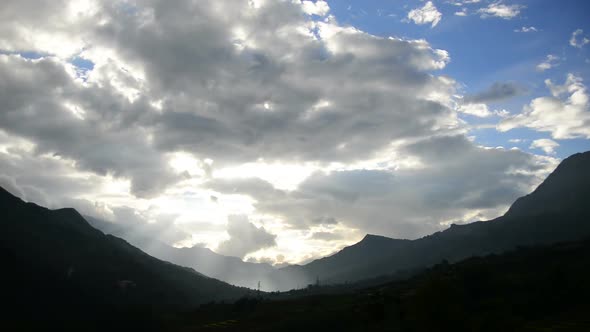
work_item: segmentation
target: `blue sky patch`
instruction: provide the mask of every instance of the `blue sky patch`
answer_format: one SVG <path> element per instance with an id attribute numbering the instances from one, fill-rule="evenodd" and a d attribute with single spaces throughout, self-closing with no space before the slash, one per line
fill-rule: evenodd
<path id="1" fill-rule="evenodd" d="M 408 0 L 383 2 L 375 0 L 361 1 L 330 1 L 331 13 L 341 23 L 351 25 L 375 35 L 427 40 L 432 46 L 449 52 L 452 61 L 440 72 L 454 78 L 462 85 L 463 94 L 477 94 L 496 82 L 513 82 L 525 88 L 527 92 L 506 100 L 488 103 L 490 111 L 505 110 L 512 114 L 518 114 L 535 98 L 552 95 L 544 81 L 548 79 L 555 84 L 563 84 L 570 72 L 586 82 L 590 80 L 590 45 L 572 46 L 570 40 L 575 30 L 583 30 L 577 37 L 582 40 L 590 35 L 590 1 L 524 0 L 496 1 L 483 0 L 476 3 L 459 0 L 430 1 L 441 16 L 434 27 L 431 23 L 417 24 L 409 18 L 410 11 L 426 7 L 427 1 Z M 514 129 L 504 133 L 491 128 L 471 131 L 476 141 L 482 145 L 499 146 L 511 146 L 520 134 L 523 141 L 518 147 L 532 152 L 539 153 L 528 148 L 532 140 L 552 137 L 547 133 L 541 133 L 528 129 Z M 584 139 L 553 139 L 558 143 L 557 156 L 564 157 L 575 151 L 590 149 L 590 143 Z M 460 116 L 470 124 L 492 123 L 500 120 L 496 117 L 484 119 L 464 115 Z M 498 17 L 493 10 L 488 10 L 493 6 L 506 6 L 512 13 L 498 11 Z"/>

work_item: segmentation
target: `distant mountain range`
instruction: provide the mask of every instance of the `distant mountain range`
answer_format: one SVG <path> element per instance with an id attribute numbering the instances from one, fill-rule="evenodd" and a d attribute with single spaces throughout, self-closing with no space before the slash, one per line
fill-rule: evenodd
<path id="1" fill-rule="evenodd" d="M 244 262 L 240 258 L 221 255 L 216 253 L 209 249 L 196 246 L 191 248 L 176 248 L 159 241 L 149 238 L 143 236 L 131 228 L 126 228 L 117 223 L 104 221 L 90 216 L 84 216 L 91 225 L 105 233 L 114 235 L 125 239 L 134 245 L 140 248 L 149 254 L 160 259 L 172 262 L 179 265 L 192 268 L 210 277 L 225 281 L 234 285 L 252 288 L 256 288 L 259 280 L 263 288 L 270 286 L 270 275 L 276 270 L 271 265 L 264 263 L 256 263 Z"/>
<path id="2" fill-rule="evenodd" d="M 301 290 L 269 295 L 271 301 L 241 300 L 232 305 L 220 304 L 204 306 L 186 315 L 179 331 L 185 331 L 196 326 L 205 331 L 215 330 L 211 326 L 228 331 L 338 331 L 463 332 L 485 332 L 508 331 L 528 332 L 551 331 L 585 332 L 590 331 L 590 301 L 590 239 L 579 241 L 516 249 L 505 253 L 471 258 L 453 264 L 445 263 L 437 264 L 413 276 L 392 282 L 382 281 L 371 286 L 363 285 L 312 286 Z"/>
<path id="3" fill-rule="evenodd" d="M 321 283 L 346 283 L 382 276 L 407 275 L 446 260 L 452 262 L 470 257 L 503 252 L 521 246 L 531 246 L 580 239 L 590 234 L 590 210 L 587 206 L 590 196 L 590 152 L 574 155 L 564 160 L 548 178 L 532 193 L 518 199 L 504 216 L 488 221 L 477 222 L 465 225 L 453 225 L 448 229 L 417 240 L 398 240 L 376 235 L 368 235 L 361 241 L 331 256 L 319 259 L 302 266 L 296 265 L 275 269 L 266 264 L 246 263 L 237 258 L 219 255 L 207 249 L 197 247 L 180 249 L 138 237 L 128 230 L 117 228 L 117 224 L 102 222 L 91 217 L 87 218 L 94 226 L 104 231 L 127 239 L 142 248 L 155 257 L 193 268 L 206 275 L 237 285 L 253 287 L 260 281 L 266 290 L 286 290 L 305 287 L 319 279 Z"/>
<path id="4" fill-rule="evenodd" d="M 492 220 L 464 225 L 454 225 L 448 229 L 417 240 L 399 240 L 368 234 L 363 240 L 332 255 L 301 266 L 297 265 L 276 269 L 266 264 L 246 263 L 237 258 L 219 255 L 207 249 L 197 247 L 180 249 L 139 237 L 115 224 L 87 217 L 91 224 L 74 209 L 49 210 L 32 203 L 27 203 L 0 188 L 0 208 L 3 216 L 0 220 L 0 261 L 3 271 L 0 275 L 0 291 L 7 307 L 0 312 L 2 324 L 17 324 L 20 330 L 37 330 L 52 326 L 52 322 L 61 329 L 96 331 L 111 330 L 161 330 L 160 324 L 180 324 L 178 313 L 192 310 L 200 304 L 216 301 L 230 301 L 255 292 L 248 289 L 234 286 L 209 277 L 214 277 L 236 284 L 254 287 L 259 280 L 269 289 L 284 290 L 302 288 L 319 280 L 323 284 L 349 284 L 333 290 L 345 292 L 372 284 L 370 280 L 385 280 L 404 278 L 441 263 L 461 261 L 466 258 L 504 252 L 522 247 L 543 245 L 566 241 L 576 241 L 590 236 L 590 152 L 570 156 L 533 192 L 517 200 L 504 216 Z M 147 254 L 119 237 L 105 234 L 95 228 L 125 237 L 132 243 L 147 249 Z"/>
<path id="5" fill-rule="evenodd" d="M 133 315 L 154 312 L 158 315 L 190 309 L 201 303 L 238 298 L 250 291 L 205 276 L 189 268 L 179 266 L 152 257 L 119 238 L 105 234 L 89 225 L 85 219 L 74 209 L 49 210 L 32 203 L 26 203 L 0 187 L 0 208 L 2 215 L 0 222 L 0 262 L 2 269 L 0 276 L 0 292 L 8 309 L 2 310 L 2 314 L 22 322 L 21 329 L 27 329 L 27 323 L 32 330 L 44 321 L 76 322 L 100 318 L 105 321 L 117 321 Z M 141 320 L 149 325 L 150 315 Z"/>
<path id="6" fill-rule="evenodd" d="M 187 309 L 204 302 L 236 298 L 248 293 L 247 289 L 233 286 L 209 277 L 215 277 L 230 283 L 254 288 L 259 280 L 270 290 L 286 290 L 305 287 L 319 279 L 322 284 L 347 283 L 383 276 L 407 275 L 445 261 L 454 262 L 470 257 L 504 252 L 522 246 L 533 246 L 564 241 L 573 241 L 590 236 L 590 151 L 569 157 L 532 193 L 517 200 L 504 216 L 492 220 L 463 225 L 454 225 L 448 229 L 417 240 L 399 240 L 368 234 L 363 240 L 332 255 L 301 266 L 297 265 L 276 269 L 266 264 L 246 263 L 237 258 L 219 255 L 207 249 L 197 247 L 180 249 L 141 238 L 134 238 L 132 233 L 114 224 L 87 217 L 89 223 L 74 209 L 49 210 L 31 203 L 27 203 L 0 189 L 0 207 L 4 216 L 0 221 L 0 256 L 3 266 L 0 288 L 5 296 L 12 299 L 14 312 L 33 312 L 46 318 L 79 315 L 93 311 L 107 316 L 129 314 L 129 310 L 164 312 Z M 131 243 L 147 250 L 147 254 L 121 239 L 93 228 L 90 224 L 102 231 L 126 238 Z M 31 306 L 41 307 L 45 310 L 32 310 Z M 88 304 L 83 309 L 78 303 Z"/>
<path id="7" fill-rule="evenodd" d="M 490 221 L 484 221 L 463 225 L 453 225 L 448 229 L 414 241 L 392 239 L 374 235 L 368 235 L 360 242 L 344 249 L 332 256 L 316 260 L 303 266 L 291 266 L 281 269 L 279 278 L 288 279 L 299 285 L 314 283 L 317 278 L 326 283 L 352 282 L 364 279 L 421 269 L 431 266 L 445 260 L 453 262 L 470 257 L 503 252 L 521 246 L 531 246 L 582 239 L 590 235 L 590 155 L 590 151 L 573 155 L 563 161 L 549 177 L 532 193 L 518 199 L 511 207 L 505 215 Z"/>

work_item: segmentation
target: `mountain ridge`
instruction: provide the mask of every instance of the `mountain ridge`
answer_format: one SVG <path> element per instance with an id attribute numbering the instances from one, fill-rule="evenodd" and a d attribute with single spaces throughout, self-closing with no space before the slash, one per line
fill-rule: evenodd
<path id="1" fill-rule="evenodd" d="M 319 259 L 302 266 L 288 267 L 289 272 L 300 278 L 298 284 L 312 283 L 318 278 L 333 283 L 349 282 L 423 268 L 434 265 L 443 260 L 456 261 L 470 257 L 503 252 L 521 246 L 529 246 L 581 239 L 590 234 L 590 212 L 585 209 L 585 201 L 590 195 L 590 151 L 575 154 L 565 159 L 533 192 L 518 199 L 503 216 L 487 221 L 482 221 L 461 225 L 453 225 L 446 230 L 437 232 L 415 240 L 401 240 L 367 234 L 360 242 L 344 248 L 331 256 Z M 343 261 L 352 256 L 363 263 L 355 265 L 350 262 L 339 265 L 333 262 Z M 369 246 L 381 250 L 366 250 Z"/>
<path id="2" fill-rule="evenodd" d="M 127 319 L 131 315 L 143 315 L 152 311 L 162 314 L 191 309 L 202 303 L 226 299 L 235 299 L 248 293 L 248 289 L 236 287 L 212 278 L 206 277 L 189 268 L 183 267 L 152 257 L 124 240 L 104 233 L 94 228 L 75 210 L 70 208 L 51 210 L 32 203 L 26 203 L 0 187 L 0 208 L 3 212 L 3 217 L 0 221 L 0 260 L 6 273 L 0 274 L 0 292 L 12 301 L 7 312 L 33 324 L 57 320 L 74 322 L 107 318 L 113 322 Z M 33 316 L 21 316 L 28 313 Z"/>
<path id="3" fill-rule="evenodd" d="M 179 265 L 193 268 L 193 269 L 206 276 L 224 281 L 236 286 L 256 288 L 259 280 L 263 286 L 263 290 L 267 290 L 267 286 L 272 285 L 269 276 L 275 269 L 271 265 L 264 263 L 257 263 L 245 262 L 237 257 L 227 256 L 219 254 L 209 249 L 196 246 L 192 247 L 177 248 L 156 240 L 143 237 L 134 233 L 133 229 L 127 229 L 116 223 L 109 222 L 90 216 L 86 217 L 90 224 L 106 233 L 111 234 L 126 239 L 132 244 L 142 249 L 149 254 L 160 259 L 172 262 Z"/>
<path id="4" fill-rule="evenodd" d="M 556 211 L 581 207 L 580 200 L 581 196 L 590 197 L 590 186 L 583 187 L 578 185 L 581 182 L 588 184 L 590 183 L 590 151 L 582 153 L 577 153 L 563 160 L 551 174 L 531 193 L 522 197 L 518 198 L 505 214 L 507 216 L 525 215 L 532 212 L 535 214 L 552 211 Z M 577 192 L 574 193 L 566 189 L 569 187 L 579 187 Z M 560 204 L 556 206 L 554 198 L 561 195 Z"/>
<path id="5" fill-rule="evenodd" d="M 206 248 L 176 248 L 160 243 L 152 242 L 148 253 L 161 259 L 192 268 L 195 273 L 221 279 L 239 285 L 254 287 L 259 280 L 266 290 L 285 290 L 304 287 L 319 280 L 323 283 L 347 283 L 400 273 L 407 275 L 408 271 L 420 270 L 443 261 L 453 262 L 470 257 L 503 252 L 521 246 L 532 246 L 579 239 L 590 234 L 590 214 L 585 207 L 586 201 L 590 194 L 590 151 L 569 156 L 532 192 L 516 200 L 503 216 L 491 220 L 451 226 L 447 229 L 415 240 L 395 239 L 369 233 L 360 241 L 329 256 L 317 259 L 304 265 L 293 265 L 277 269 L 269 265 L 244 262 L 240 258 L 219 255 Z M 54 226 L 70 228 L 86 236 L 102 233 L 91 226 L 100 228 L 106 233 L 105 226 L 97 227 L 97 220 L 82 217 L 75 209 L 66 208 L 52 211 L 53 215 L 59 217 Z M 134 245 L 147 239 L 135 238 L 128 232 L 111 230 L 115 235 L 119 235 Z M 2 189 L 0 197 L 14 204 L 20 200 Z M 39 207 L 33 203 L 23 203 L 29 207 Z M 71 223 L 71 218 L 81 221 Z"/>

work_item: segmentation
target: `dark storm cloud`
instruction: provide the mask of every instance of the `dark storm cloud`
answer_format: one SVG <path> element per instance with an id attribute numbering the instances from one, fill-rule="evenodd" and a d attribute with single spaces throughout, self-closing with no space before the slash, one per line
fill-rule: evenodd
<path id="1" fill-rule="evenodd" d="M 464 103 L 471 103 L 475 104 L 480 103 L 492 103 L 501 101 L 525 94 L 527 91 L 527 89 L 516 83 L 512 82 L 496 82 L 485 90 L 480 92 L 473 95 L 468 95 L 464 97 Z"/>

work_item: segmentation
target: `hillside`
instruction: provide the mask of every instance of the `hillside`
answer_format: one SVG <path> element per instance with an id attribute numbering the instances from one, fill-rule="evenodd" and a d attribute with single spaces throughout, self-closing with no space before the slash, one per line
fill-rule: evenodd
<path id="1" fill-rule="evenodd" d="M 252 288 L 256 288 L 259 280 L 263 289 L 271 285 L 270 275 L 275 269 L 268 264 L 244 262 L 239 258 L 218 254 L 207 248 L 202 248 L 197 246 L 190 248 L 176 248 L 156 240 L 143 237 L 141 233 L 131 228 L 126 228 L 120 224 L 101 220 L 93 217 L 87 216 L 86 218 L 91 225 L 107 234 L 111 234 L 115 236 L 123 238 L 152 256 L 175 264 L 192 268 L 207 276 L 224 281 L 233 285 Z"/>
<path id="2" fill-rule="evenodd" d="M 97 328 L 108 322 L 138 321 L 130 317 L 145 317 L 139 321 L 152 328 L 150 321 L 167 313 L 187 310 L 203 303 L 216 300 L 233 299 L 248 293 L 246 289 L 238 288 L 217 280 L 206 277 L 192 270 L 153 258 L 119 238 L 104 234 L 90 226 L 75 209 L 49 210 L 31 203 L 26 203 L 0 188 L 0 209 L 4 212 L 0 222 L 0 257 L 3 267 L 0 282 L 0 288 L 4 299 L 8 299 L 9 309 L 2 311 L 10 321 L 22 323 L 22 327 L 33 327 L 49 322 L 59 322 L 59 326 L 69 325 L 74 326 L 80 322 L 90 322 Z"/>
<path id="3" fill-rule="evenodd" d="M 314 261 L 304 266 L 293 266 L 281 270 L 282 275 L 276 278 L 291 278 L 292 284 L 307 285 L 319 278 L 325 282 L 334 283 L 350 282 L 410 270 L 419 270 L 445 260 L 453 262 L 473 256 L 500 253 L 521 246 L 529 246 L 581 239 L 590 235 L 590 209 L 586 208 L 590 194 L 590 152 L 574 155 L 564 160 L 550 176 L 532 193 L 517 200 L 505 215 L 490 221 L 484 221 L 463 225 L 454 225 L 448 229 L 414 241 L 398 240 L 375 236 L 367 236 L 360 242 L 329 257 Z"/>
<path id="4" fill-rule="evenodd" d="M 313 295 L 314 289 L 299 292 L 299 297 L 287 299 L 283 296 L 279 300 L 265 299 L 252 299 L 231 304 L 211 304 L 187 315 L 174 326 L 180 331 L 186 326 L 190 326 L 196 331 L 407 331 L 417 332 L 446 331 L 458 332 L 532 331 L 590 331 L 590 321 L 588 317 L 590 289 L 590 240 L 540 247 L 524 248 L 502 254 L 468 259 L 455 264 L 441 263 L 407 280 L 388 283 L 375 287 L 326 295 Z"/>

